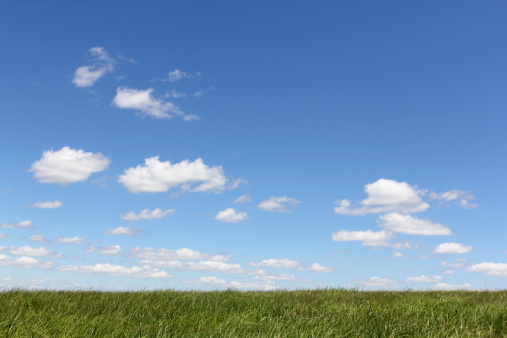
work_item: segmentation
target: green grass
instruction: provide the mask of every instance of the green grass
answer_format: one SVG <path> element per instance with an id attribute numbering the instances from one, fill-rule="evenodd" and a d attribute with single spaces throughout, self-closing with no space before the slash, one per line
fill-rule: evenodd
<path id="1" fill-rule="evenodd" d="M 507 337 L 507 291 L 482 292 L 464 291 L 408 291 L 396 292 L 388 291 L 368 292 L 340 289 L 258 292 L 226 291 L 205 292 L 183 291 L 104 292 L 86 291 L 33 291 L 13 290 L 0 293 L 0 337 L 6 337 Z"/>

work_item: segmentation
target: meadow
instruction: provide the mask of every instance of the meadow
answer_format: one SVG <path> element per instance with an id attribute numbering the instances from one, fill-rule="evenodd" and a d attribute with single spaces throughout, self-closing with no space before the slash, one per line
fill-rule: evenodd
<path id="1" fill-rule="evenodd" d="M 276 291 L 176 291 L 172 290 L 128 292 L 70 291 L 38 291 L 12 290 L 0 292 L 0 337 L 7 337 L 507 337 L 507 291 L 367 291 L 339 289 Z"/>

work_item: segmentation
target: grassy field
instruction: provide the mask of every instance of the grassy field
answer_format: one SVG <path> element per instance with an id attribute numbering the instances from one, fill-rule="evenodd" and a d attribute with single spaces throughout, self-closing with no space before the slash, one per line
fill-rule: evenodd
<path id="1" fill-rule="evenodd" d="M 13 290 L 0 293 L 0 337 L 272 337 L 507 337 L 507 291 L 433 291 L 417 292 L 413 291 L 391 292 L 387 291 L 367 292 L 338 289 L 314 290 L 257 292 L 227 291 L 204 292 L 184 291 L 105 292 L 83 291 L 31 291 Z"/>

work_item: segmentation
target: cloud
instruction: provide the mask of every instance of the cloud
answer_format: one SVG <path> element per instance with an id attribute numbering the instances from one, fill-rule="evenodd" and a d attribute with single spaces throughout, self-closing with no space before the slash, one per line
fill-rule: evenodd
<path id="1" fill-rule="evenodd" d="M 380 179 L 373 183 L 365 185 L 365 191 L 368 197 L 360 202 L 361 207 L 355 208 L 350 208 L 351 204 L 349 200 L 345 199 L 337 201 L 338 206 L 334 208 L 335 213 L 350 215 L 364 215 L 370 213 L 377 213 L 395 211 L 405 213 L 413 213 L 423 211 L 429 208 L 429 205 L 421 199 L 422 192 L 415 187 L 411 186 L 405 182 L 399 182 L 387 179 Z"/>
<path id="2" fill-rule="evenodd" d="M 436 285 L 431 288 L 434 290 L 443 290 L 447 291 L 458 290 L 472 290 L 472 286 L 471 285 L 467 283 L 463 285 L 455 285 L 444 283 L 437 283 Z"/>
<path id="3" fill-rule="evenodd" d="M 130 250 L 130 256 L 134 258 L 140 258 L 144 259 L 157 261 L 166 260 L 199 260 L 222 261 L 228 261 L 230 257 L 222 255 L 213 255 L 185 248 L 174 250 L 163 248 L 159 249 L 147 248 L 136 247 Z"/>
<path id="4" fill-rule="evenodd" d="M 452 235 L 451 230 L 444 226 L 443 224 L 435 223 L 408 215 L 404 215 L 393 212 L 385 215 L 379 216 L 377 220 L 380 226 L 388 230 L 398 233 L 417 235 Z"/>
<path id="5" fill-rule="evenodd" d="M 0 254 L 0 266 L 12 266 L 20 268 L 35 268 L 48 269 L 54 267 L 54 262 L 48 261 L 40 261 L 31 257 L 21 256 L 23 257 L 14 258 L 4 255 Z"/>
<path id="6" fill-rule="evenodd" d="M 85 241 L 84 240 L 84 239 L 80 237 L 76 236 L 71 238 L 62 237 L 58 237 L 56 240 L 57 242 L 69 244 L 79 244 Z"/>
<path id="7" fill-rule="evenodd" d="M 48 243 L 50 241 L 46 239 L 44 235 L 33 235 L 29 237 L 30 240 L 44 243 Z"/>
<path id="8" fill-rule="evenodd" d="M 470 203 L 470 201 L 474 200 L 475 196 L 471 194 L 467 191 L 453 190 L 441 193 L 431 192 L 429 194 L 429 198 L 433 200 L 448 201 L 457 201 L 460 206 L 466 209 L 469 209 L 477 207 L 477 204 Z"/>
<path id="9" fill-rule="evenodd" d="M 317 272 L 333 272 L 337 270 L 327 267 L 322 266 L 317 263 L 312 264 L 311 266 L 307 266 L 301 262 L 293 260 L 287 259 L 266 259 L 260 262 L 252 262 L 246 263 L 251 266 L 262 267 L 289 268 L 293 268 L 299 270 L 303 270 Z"/>
<path id="10" fill-rule="evenodd" d="M 386 278 L 380 277 L 372 277 L 366 280 L 359 280 L 357 281 L 365 286 L 370 287 L 382 287 L 380 288 L 388 287 L 397 283 L 395 282 L 397 281 Z"/>
<path id="11" fill-rule="evenodd" d="M 0 224 L 0 228 L 33 228 L 33 222 L 30 220 L 27 220 L 19 222 L 16 223 Z"/>
<path id="12" fill-rule="evenodd" d="M 184 262 L 177 260 L 162 260 L 158 261 L 154 260 L 144 259 L 140 260 L 140 264 L 159 267 L 169 268 L 173 268 L 181 270 L 192 271 L 214 271 L 227 273 L 254 274 L 264 274 L 267 272 L 263 270 L 250 270 L 242 268 L 241 265 L 232 263 L 227 263 L 219 261 L 210 261 L 210 260 L 195 262 Z"/>
<path id="13" fill-rule="evenodd" d="M 456 243 L 453 242 L 449 243 L 443 243 L 437 246 L 433 251 L 433 253 L 439 253 L 437 254 L 448 253 L 452 253 L 459 254 L 468 253 L 472 251 L 472 246 L 465 246 L 459 243 Z"/>
<path id="14" fill-rule="evenodd" d="M 393 258 L 399 258 L 404 257 L 404 254 L 401 252 L 394 252 L 392 255 Z"/>
<path id="15" fill-rule="evenodd" d="M 215 277 L 201 277 L 197 279 L 184 280 L 181 282 L 188 284 L 205 285 L 209 285 L 222 288 L 242 289 L 259 290 L 269 291 L 270 290 L 276 290 L 277 288 L 273 281 L 253 282 L 243 282 L 231 281 L 231 282 Z"/>
<path id="16" fill-rule="evenodd" d="M 179 107 L 173 103 L 168 101 L 164 101 L 160 99 L 156 99 L 152 94 L 154 90 L 152 87 L 145 90 L 126 88 L 128 87 L 118 87 L 116 91 L 116 95 L 111 103 L 118 108 L 123 109 L 135 109 L 143 115 L 158 119 L 169 118 L 176 116 L 180 116 L 183 120 L 188 121 L 198 119 L 198 116 L 194 115 L 188 115 L 181 111 Z"/>
<path id="17" fill-rule="evenodd" d="M 158 156 L 145 159 L 144 166 L 140 165 L 126 169 L 123 175 L 119 176 L 118 181 L 132 193 L 154 193 L 165 192 L 173 188 L 180 186 L 183 191 L 200 192 L 208 192 L 212 191 L 219 192 L 229 188 L 235 188 L 234 183 L 228 186 L 226 177 L 221 166 L 209 167 L 199 158 L 192 162 L 188 160 L 173 164 L 168 161 L 161 162 Z M 190 187 L 194 183 L 201 183 L 196 186 Z"/>
<path id="18" fill-rule="evenodd" d="M 186 78 L 190 78 L 199 77 L 202 75 L 199 73 L 193 74 L 181 71 L 182 70 L 176 69 L 173 71 L 168 72 L 168 77 L 164 79 L 161 80 L 163 81 L 176 82 Z"/>
<path id="19" fill-rule="evenodd" d="M 434 283 L 439 282 L 443 280 L 443 278 L 439 276 L 427 276 L 421 275 L 423 276 L 415 277 L 411 277 L 407 278 L 406 282 L 423 283 Z"/>
<path id="20" fill-rule="evenodd" d="M 0 233 L 0 239 L 8 239 L 8 235 L 4 233 Z"/>
<path id="21" fill-rule="evenodd" d="M 85 249 L 85 252 L 90 253 L 98 252 L 100 255 L 104 255 L 113 256 L 118 255 L 121 251 L 121 246 L 119 245 L 111 245 L 111 246 L 91 247 Z"/>
<path id="22" fill-rule="evenodd" d="M 376 232 L 370 230 L 362 231 L 353 231 L 341 230 L 332 234 L 332 241 L 362 241 L 362 244 L 366 246 L 390 246 L 389 240 L 394 236 L 392 233 L 384 230 Z"/>
<path id="23" fill-rule="evenodd" d="M 477 272 L 482 273 L 486 275 L 493 276 L 507 276 L 507 263 L 498 263 L 484 262 L 486 263 L 481 263 L 473 265 L 467 268 L 467 271 L 472 272 Z"/>
<path id="24" fill-rule="evenodd" d="M 141 266 L 143 267 L 134 266 L 130 268 L 124 266 L 108 264 L 102 264 L 98 263 L 93 266 L 86 266 L 68 265 L 59 267 L 59 271 L 66 272 L 79 272 L 92 275 L 96 274 L 101 275 L 123 277 L 142 278 L 146 279 L 147 278 L 161 278 L 163 279 L 168 278 L 172 278 L 172 275 L 167 274 L 166 272 L 158 269 L 154 269 L 148 266 Z"/>
<path id="25" fill-rule="evenodd" d="M 94 85 L 100 78 L 114 70 L 115 60 L 111 58 L 103 47 L 92 47 L 89 52 L 93 59 L 91 65 L 85 66 L 80 67 L 76 69 L 72 82 L 78 87 L 89 87 Z"/>
<path id="26" fill-rule="evenodd" d="M 304 280 L 290 274 L 280 274 L 276 275 L 265 275 L 255 276 L 254 278 L 255 280 L 270 281 L 307 281 L 309 280 Z"/>
<path id="27" fill-rule="evenodd" d="M 113 229 L 109 229 L 104 233 L 108 234 L 122 236 L 128 236 L 128 237 L 132 236 L 141 231 L 135 228 L 129 227 L 117 227 Z"/>
<path id="28" fill-rule="evenodd" d="M 282 197 L 271 196 L 270 198 L 258 204 L 258 207 L 266 211 L 275 212 L 291 212 L 291 210 L 287 209 L 285 204 L 290 204 L 294 205 L 299 203 L 299 201 L 294 198 L 284 196 Z"/>
<path id="29" fill-rule="evenodd" d="M 233 208 L 229 208 L 227 209 L 219 212 L 215 218 L 215 220 L 216 220 L 224 222 L 236 223 L 244 220 L 248 217 L 246 212 L 238 212 L 234 209 Z"/>
<path id="30" fill-rule="evenodd" d="M 251 197 L 248 195 L 243 195 L 239 197 L 232 203 L 242 203 L 251 202 Z"/>
<path id="31" fill-rule="evenodd" d="M 441 264 L 442 266 L 456 268 L 461 268 L 467 265 L 463 263 L 456 263 L 452 262 L 442 261 Z"/>
<path id="32" fill-rule="evenodd" d="M 11 248 L 0 247 L 0 251 L 7 252 L 14 255 L 23 256 L 49 257 L 63 257 L 63 255 L 62 254 L 58 254 L 50 250 L 43 247 L 35 248 L 36 247 L 26 246 L 23 246 L 19 247 L 9 247 Z"/>
<path id="33" fill-rule="evenodd" d="M 147 209 L 142 210 L 139 214 L 133 213 L 135 212 L 130 212 L 121 216 L 122 219 L 128 221 L 135 221 L 143 219 L 146 220 L 160 219 L 164 217 L 168 214 L 172 214 L 176 211 L 174 209 L 162 210 L 158 208 L 157 208 L 152 211 L 151 211 Z"/>
<path id="34" fill-rule="evenodd" d="M 86 152 L 82 149 L 77 150 L 66 146 L 57 151 L 50 150 L 44 151 L 41 159 L 33 163 L 28 171 L 33 173 L 38 182 L 49 183 L 56 183 L 64 185 L 71 183 L 79 182 L 87 180 L 92 173 L 99 172 L 107 169 L 110 163 L 110 159 L 99 153 Z"/>
<path id="35" fill-rule="evenodd" d="M 52 201 L 54 202 L 49 201 L 47 202 L 37 202 L 32 205 L 32 207 L 36 208 L 40 208 L 51 209 L 60 207 L 64 205 L 63 202 L 59 201 Z"/>

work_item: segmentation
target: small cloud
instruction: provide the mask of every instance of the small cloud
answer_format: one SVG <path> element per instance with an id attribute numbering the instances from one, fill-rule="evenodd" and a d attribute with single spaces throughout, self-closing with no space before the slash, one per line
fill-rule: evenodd
<path id="1" fill-rule="evenodd" d="M 122 219 L 128 221 L 135 221 L 143 219 L 146 220 L 161 219 L 165 217 L 166 215 L 171 214 L 175 212 L 175 209 L 171 209 L 163 210 L 157 208 L 152 211 L 151 211 L 147 209 L 142 210 L 141 212 L 137 214 L 133 212 L 130 212 L 121 216 Z"/>
<path id="2" fill-rule="evenodd" d="M 466 283 L 463 285 L 455 285 L 444 283 L 438 283 L 431 288 L 434 290 L 452 291 L 455 290 L 472 290 L 472 286 L 470 284 Z"/>
<path id="3" fill-rule="evenodd" d="M 49 242 L 45 237 L 44 235 L 33 235 L 29 237 L 30 240 L 44 243 L 48 243 Z"/>
<path id="4" fill-rule="evenodd" d="M 71 238 L 62 237 L 58 237 L 56 240 L 57 242 L 69 244 L 79 244 L 84 242 L 84 239 L 80 237 L 76 236 Z"/>
<path id="5" fill-rule="evenodd" d="M 383 288 L 391 286 L 397 283 L 395 282 L 397 281 L 386 278 L 380 277 L 372 277 L 366 280 L 359 280 L 357 281 L 365 286 L 370 287 L 376 287 Z"/>
<path id="6" fill-rule="evenodd" d="M 432 222 L 414 217 L 410 215 L 405 215 L 393 212 L 378 217 L 377 221 L 381 227 L 393 232 L 414 235 L 452 235 L 451 230 L 446 227 L 442 224 Z"/>
<path id="7" fill-rule="evenodd" d="M 262 202 L 257 206 L 263 210 L 273 212 L 291 212 L 291 210 L 287 209 L 286 204 L 290 204 L 294 205 L 299 204 L 299 201 L 294 198 L 284 196 L 282 197 L 271 196 L 270 198 Z"/>
<path id="8" fill-rule="evenodd" d="M 251 202 L 251 198 L 250 195 L 241 195 L 243 196 L 239 196 L 236 200 L 235 199 L 233 203 L 244 203 Z"/>
<path id="9" fill-rule="evenodd" d="M 8 239 L 8 235 L 4 233 L 2 233 L 1 232 L 0 237 L 1 240 Z"/>
<path id="10" fill-rule="evenodd" d="M 50 150 L 44 151 L 41 159 L 33 163 L 28 171 L 34 173 L 34 177 L 38 182 L 49 183 L 56 183 L 64 185 L 72 183 L 86 181 L 92 173 L 99 172 L 107 169 L 110 163 L 110 159 L 99 153 L 86 152 L 80 149 L 78 150 L 68 147 L 64 147 L 57 151 Z"/>
<path id="11" fill-rule="evenodd" d="M 137 247 L 130 250 L 130 257 L 156 261 L 163 261 L 186 260 L 195 260 L 218 261 L 223 262 L 229 260 L 229 256 L 219 255 L 213 255 L 206 253 L 204 253 L 186 248 L 175 250 L 164 248 L 158 249 Z"/>
<path id="12" fill-rule="evenodd" d="M 197 279 L 184 280 L 181 282 L 188 284 L 205 285 L 209 285 L 215 287 L 219 287 L 225 289 L 238 289 L 261 290 L 268 291 L 272 290 L 276 290 L 277 288 L 273 281 L 249 282 L 226 281 L 226 280 L 215 277 L 201 277 Z"/>
<path id="13" fill-rule="evenodd" d="M 92 64 L 87 66 L 83 66 L 76 69 L 72 82 L 78 87 L 90 87 L 94 85 L 98 80 L 108 73 L 113 72 L 116 61 L 110 57 L 106 51 L 103 47 L 93 47 L 88 51 L 92 58 Z"/>
<path id="14" fill-rule="evenodd" d="M 392 256 L 394 258 L 400 258 L 404 257 L 404 254 L 401 252 L 394 252 Z"/>
<path id="15" fill-rule="evenodd" d="M 389 240 L 394 236 L 392 233 L 387 231 L 383 230 L 376 232 L 370 230 L 362 231 L 353 231 L 341 230 L 332 234 L 332 241 L 361 241 L 363 245 L 375 247 L 380 246 L 390 246 Z"/>
<path id="16" fill-rule="evenodd" d="M 12 266 L 20 268 L 35 268 L 48 269 L 53 267 L 55 263 L 51 261 L 42 261 L 35 259 L 31 257 L 24 256 L 16 258 L 11 257 L 6 255 L 0 254 L 0 266 Z"/>
<path id="17" fill-rule="evenodd" d="M 308 266 L 298 261 L 287 259 L 266 259 L 260 262 L 252 262 L 246 263 L 251 266 L 262 267 L 289 268 L 293 268 L 299 270 L 303 270 L 317 272 L 335 272 L 336 270 L 332 268 L 325 267 L 317 263 L 315 263 L 310 266 Z"/>
<path id="18" fill-rule="evenodd" d="M 27 220 L 19 222 L 16 223 L 0 224 L 0 228 L 33 228 L 33 222 L 30 220 Z"/>
<path id="19" fill-rule="evenodd" d="M 119 245 L 111 245 L 111 246 L 91 247 L 85 249 L 85 252 L 90 253 L 98 252 L 101 255 L 114 256 L 119 254 L 121 250 L 121 246 Z"/>
<path id="20" fill-rule="evenodd" d="M 186 78 L 192 78 L 199 77 L 202 75 L 199 73 L 192 74 L 190 73 L 184 72 L 178 69 L 176 69 L 173 71 L 168 72 L 168 74 L 167 78 L 163 79 L 161 81 L 176 82 Z"/>
<path id="21" fill-rule="evenodd" d="M 102 264 L 98 263 L 93 266 L 86 266 L 72 265 L 60 266 L 58 270 L 64 272 L 79 272 L 91 275 L 101 275 L 123 277 L 141 278 L 145 279 L 160 278 L 162 279 L 171 278 L 174 276 L 168 274 L 164 271 L 146 266 L 138 267 L 137 265 L 130 268 L 124 266 L 108 264 Z"/>
<path id="22" fill-rule="evenodd" d="M 127 227 L 117 227 L 113 229 L 108 229 L 105 233 L 113 235 L 123 236 L 127 236 L 129 237 L 141 232 L 141 231 L 135 228 Z"/>
<path id="23" fill-rule="evenodd" d="M 453 254 L 461 254 L 468 253 L 472 251 L 472 246 L 465 246 L 459 243 L 456 243 L 452 242 L 450 243 L 443 243 L 437 246 L 433 251 L 433 253 L 442 254 L 448 253 Z"/>
<path id="24" fill-rule="evenodd" d="M 439 282 L 443 280 L 443 278 L 439 276 L 427 276 L 421 275 L 423 276 L 415 277 L 411 277 L 407 278 L 406 282 L 423 283 L 435 283 Z"/>
<path id="25" fill-rule="evenodd" d="M 507 276 L 507 263 L 496 263 L 487 262 L 483 263 L 477 264 L 471 266 L 467 268 L 467 271 L 472 272 L 477 272 L 482 273 L 489 276 Z"/>
<path id="26" fill-rule="evenodd" d="M 215 220 L 216 220 L 224 222 L 236 223 L 244 220 L 248 217 L 246 212 L 238 212 L 234 209 L 233 208 L 229 208 L 227 209 L 219 212 L 215 218 Z"/>
<path id="27" fill-rule="evenodd" d="M 32 205 L 33 208 L 40 208 L 51 209 L 60 207 L 64 205 L 63 202 L 59 201 L 50 201 L 46 202 L 37 202 Z"/>
<path id="28" fill-rule="evenodd" d="M 166 92 L 165 97 L 168 98 L 175 98 L 173 99 L 183 98 L 187 96 L 185 93 L 180 93 L 173 89 L 174 90 L 168 91 Z"/>
<path id="29" fill-rule="evenodd" d="M 453 190 L 441 193 L 431 192 L 429 194 L 429 198 L 433 200 L 445 201 L 447 202 L 452 201 L 456 201 L 458 205 L 465 209 L 469 209 L 477 207 L 477 204 L 471 203 L 475 198 L 475 196 L 471 194 L 467 191 Z"/>

